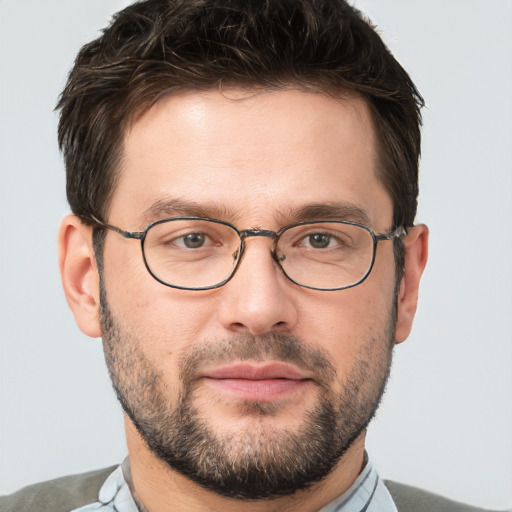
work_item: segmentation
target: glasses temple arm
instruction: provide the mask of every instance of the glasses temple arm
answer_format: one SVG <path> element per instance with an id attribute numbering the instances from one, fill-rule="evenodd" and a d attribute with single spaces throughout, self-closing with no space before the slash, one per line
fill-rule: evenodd
<path id="1" fill-rule="evenodd" d="M 92 221 L 97 227 L 114 231 L 124 237 L 124 238 L 139 239 L 139 240 L 143 238 L 145 233 L 143 232 L 134 232 L 123 230 L 117 227 L 103 222 L 96 218 L 95 216 L 91 215 L 90 217 L 80 216 L 81 218 L 89 221 L 90 222 Z"/>

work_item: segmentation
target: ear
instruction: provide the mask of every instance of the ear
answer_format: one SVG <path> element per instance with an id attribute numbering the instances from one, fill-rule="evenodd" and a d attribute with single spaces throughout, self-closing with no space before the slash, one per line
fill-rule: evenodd
<path id="1" fill-rule="evenodd" d="M 64 290 L 67 302 L 81 331 L 90 337 L 101 337 L 101 330 L 99 320 L 99 277 L 92 242 L 92 227 L 85 225 L 77 216 L 69 215 L 62 220 L 59 230 L 58 240 L 59 252 L 59 266 Z"/>
<path id="2" fill-rule="evenodd" d="M 409 229 L 407 237 L 404 239 L 405 249 L 405 272 L 401 283 L 397 300 L 397 320 L 395 338 L 395 343 L 401 343 L 409 336 L 411 329 L 417 306 L 419 284 L 427 261 L 428 251 L 428 228 L 424 225 L 418 225 Z"/>

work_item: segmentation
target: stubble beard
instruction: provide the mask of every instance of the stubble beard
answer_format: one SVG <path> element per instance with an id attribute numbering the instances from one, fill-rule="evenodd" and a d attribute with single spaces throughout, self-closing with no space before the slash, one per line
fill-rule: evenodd
<path id="1" fill-rule="evenodd" d="M 106 362 L 116 394 L 124 410 L 151 451 L 171 468 L 205 488 L 223 496 L 243 500 L 262 500 L 293 494 L 323 479 L 329 474 L 374 416 L 382 397 L 390 370 L 396 318 L 395 308 L 390 312 L 388 322 L 379 337 L 362 342 L 358 357 L 340 392 L 336 393 L 332 388 L 338 373 L 324 351 L 308 347 L 303 341 L 292 336 L 274 333 L 257 337 L 245 335 L 198 345 L 180 360 L 180 391 L 177 403 L 170 403 L 163 373 L 145 356 L 139 340 L 123 329 L 112 313 L 103 292 L 100 316 Z M 266 420 L 279 412 L 272 402 L 248 401 L 241 405 L 240 417 L 251 418 L 251 427 L 228 432 L 216 432 L 197 408 L 196 382 L 193 377 L 197 368 L 208 361 L 225 363 L 236 360 L 274 360 L 287 362 L 314 373 L 316 388 L 316 403 L 306 411 L 302 425 L 297 430 L 272 428 Z"/>

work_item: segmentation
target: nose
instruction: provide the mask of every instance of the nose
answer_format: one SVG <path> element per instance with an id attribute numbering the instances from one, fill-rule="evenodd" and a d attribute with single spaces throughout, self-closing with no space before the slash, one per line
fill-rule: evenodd
<path id="1" fill-rule="evenodd" d="M 293 284 L 285 277 L 272 255 L 272 240 L 258 237 L 247 241 L 244 255 L 237 272 L 229 282 L 219 290 L 219 319 L 224 328 L 229 331 L 256 335 L 260 335 L 275 331 L 290 331 L 295 325 L 298 319 L 296 298 L 299 292 L 297 285 Z"/>

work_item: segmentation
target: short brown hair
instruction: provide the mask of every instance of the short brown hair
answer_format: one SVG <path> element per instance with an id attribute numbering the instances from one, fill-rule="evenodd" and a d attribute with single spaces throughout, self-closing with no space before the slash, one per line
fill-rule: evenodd
<path id="1" fill-rule="evenodd" d="M 334 95 L 349 91 L 358 93 L 366 99 L 372 111 L 378 138 L 380 166 L 377 173 L 394 202 L 394 226 L 413 224 L 417 206 L 422 98 L 408 75 L 386 47 L 370 22 L 344 0 L 145 0 L 134 4 L 115 15 L 111 24 L 99 38 L 84 46 L 79 53 L 57 107 L 61 110 L 59 128 L 59 145 L 64 155 L 67 175 L 67 197 L 73 213 L 86 217 L 94 216 L 106 220 L 110 198 L 114 188 L 122 156 L 124 132 L 163 95 L 176 90 L 202 90 L 225 85 L 246 87 L 283 88 L 292 86 Z"/>

